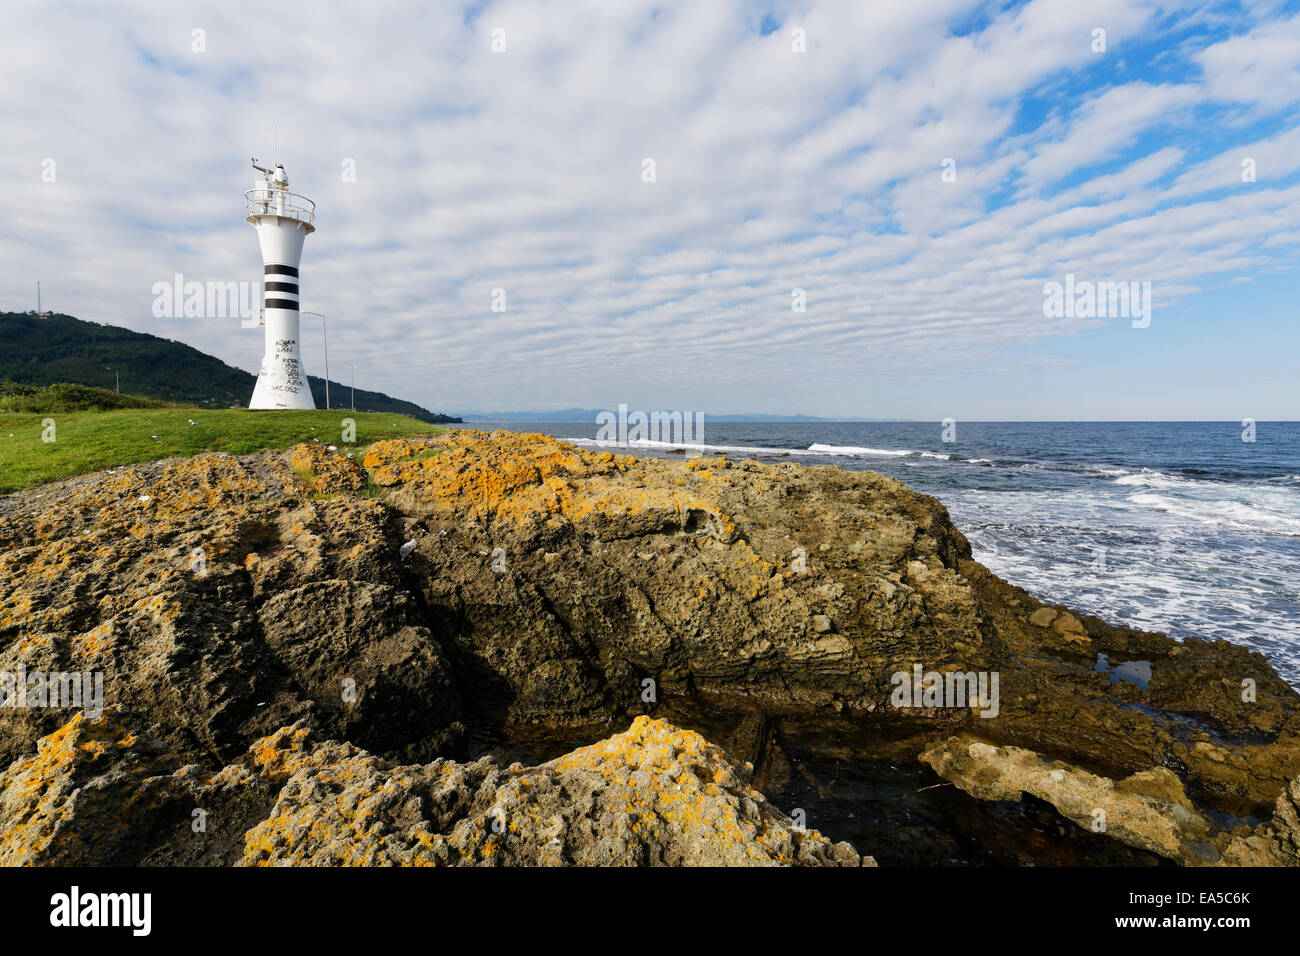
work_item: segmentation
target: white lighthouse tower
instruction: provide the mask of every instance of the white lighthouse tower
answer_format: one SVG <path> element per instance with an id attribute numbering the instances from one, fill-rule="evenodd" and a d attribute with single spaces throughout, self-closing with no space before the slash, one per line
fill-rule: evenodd
<path id="1" fill-rule="evenodd" d="M 252 166 L 264 175 L 246 195 L 247 220 L 257 231 L 264 267 L 262 320 L 265 327 L 265 350 L 249 409 L 314 409 L 315 405 L 301 361 L 299 303 L 299 268 L 305 237 L 314 231 L 314 202 L 288 191 L 288 180 L 283 166 L 277 163 L 273 170 L 261 167 L 254 158 Z"/>

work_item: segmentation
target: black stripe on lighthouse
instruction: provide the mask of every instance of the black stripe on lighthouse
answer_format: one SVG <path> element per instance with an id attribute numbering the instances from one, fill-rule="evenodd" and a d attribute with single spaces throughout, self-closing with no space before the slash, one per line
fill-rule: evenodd
<path id="1" fill-rule="evenodd" d="M 291 293 L 297 295 L 299 292 L 299 284 L 296 282 L 266 281 L 264 284 L 264 291 L 271 292 L 280 292 Z"/>
<path id="2" fill-rule="evenodd" d="M 277 275 L 275 274 L 290 276 L 295 278 L 299 278 L 299 271 L 297 267 L 283 265 L 272 264 L 264 266 L 264 275 Z"/>
<path id="3" fill-rule="evenodd" d="M 297 301 L 285 299 L 275 299 L 267 298 L 264 302 L 264 309 L 280 309 L 294 311 L 299 311 L 299 304 Z"/>

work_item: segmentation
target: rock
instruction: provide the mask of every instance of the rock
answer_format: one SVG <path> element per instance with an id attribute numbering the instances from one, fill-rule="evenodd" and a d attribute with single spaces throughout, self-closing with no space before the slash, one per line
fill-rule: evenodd
<path id="1" fill-rule="evenodd" d="M 241 865 L 729 865 L 875 865 L 846 843 L 833 844 L 815 831 L 802 830 L 747 785 L 743 772 L 697 734 L 640 716 L 628 731 L 539 766 L 504 771 L 489 759 L 463 765 L 439 760 L 422 767 L 394 767 L 343 745 L 326 744 L 284 761 L 285 784 L 269 818 L 249 831 Z"/>
<path id="2" fill-rule="evenodd" d="M 382 751 L 405 750 L 419 755 L 437 752 L 455 738 L 462 706 L 448 661 L 420 618 L 409 594 L 384 585 L 338 579 L 315 582 L 283 591 L 265 601 L 258 610 L 258 627 L 276 670 L 293 675 L 299 694 L 312 702 L 312 724 L 365 747 Z"/>
<path id="3" fill-rule="evenodd" d="M 291 467 L 302 474 L 313 490 L 319 493 L 355 492 L 366 488 L 366 473 L 354 460 L 344 455 L 338 455 L 336 446 L 324 446 L 320 444 L 299 444 L 289 451 L 289 462 Z"/>
<path id="4" fill-rule="evenodd" d="M 1079 620 L 1067 611 L 1063 611 L 1050 622 L 1053 630 L 1062 635 L 1085 635 L 1086 631 Z"/>
<path id="5" fill-rule="evenodd" d="M 0 775 L 0 866 L 53 865 L 57 866 L 216 865 L 233 863 L 243 851 L 245 830 L 266 816 L 276 790 L 244 767 L 232 767 L 214 775 L 181 764 L 162 741 L 149 737 L 118 707 L 93 721 L 78 714 L 56 732 L 40 740 L 33 755 L 19 759 Z"/>
<path id="6" fill-rule="evenodd" d="M 918 755 L 957 735 L 1110 781 L 1123 798 L 1112 809 L 1141 822 L 1152 807 L 1138 799 L 1155 767 L 1175 773 L 1184 794 L 1158 798 L 1192 818 L 1273 820 L 1247 833 L 1212 831 L 1214 848 L 1254 857 L 1289 840 L 1282 798 L 1300 772 L 1300 697 L 1255 653 L 1225 642 L 1177 641 L 1043 606 L 972 560 L 969 544 L 938 502 L 876 473 L 700 458 L 674 462 L 588 451 L 546 436 L 459 430 L 437 440 L 388 439 L 368 447 L 362 466 L 318 443 L 237 458 L 211 454 L 87 475 L 0 498 L 0 671 L 95 672 L 104 676 L 105 696 L 180 763 L 211 775 L 240 761 L 254 742 L 303 721 L 322 746 L 355 747 L 386 766 L 418 767 L 462 758 L 470 738 L 497 747 L 599 739 L 645 712 L 704 731 L 780 787 L 801 769 L 798 754 L 918 766 Z M 998 707 L 893 705 L 894 676 L 922 671 L 998 679 Z M 0 708 L 0 763 L 34 758 L 38 741 L 69 724 L 66 708 Z M 1131 831 L 1188 863 L 1196 826 L 1183 821 L 1175 835 L 1136 822 Z M 1094 666 L 1102 659 L 1149 664 L 1150 681 L 1113 680 Z M 818 560 L 796 571 L 790 556 L 818 541 Z M 403 562 L 399 547 L 410 539 L 419 549 Z"/>
<path id="7" fill-rule="evenodd" d="M 0 511 L 0 671 L 102 673 L 106 704 L 126 703 L 186 758 L 234 757 L 258 737 L 310 713 L 323 733 L 344 734 L 366 727 L 364 744 L 382 749 L 443 747 L 460 733 L 460 703 L 441 649 L 402 582 L 393 516 L 379 501 L 339 493 L 321 498 L 278 456 L 201 456 L 60 482 L 44 497 L 9 495 Z M 67 709 L 0 708 L 0 762 L 33 752 L 36 740 L 67 723 Z M 344 681 L 356 680 L 360 704 L 344 706 Z M 385 711 L 382 721 L 357 720 L 357 713 L 373 706 Z M 298 446 L 286 458 L 303 462 L 302 448 L 325 454 L 321 447 Z"/>
<path id="8" fill-rule="evenodd" d="M 1223 852 L 1222 865 L 1241 866 L 1300 866 L 1300 777 L 1296 777 L 1278 796 L 1272 820 L 1254 828 L 1242 827 L 1237 830 Z"/>
<path id="9" fill-rule="evenodd" d="M 1053 608 L 1047 607 L 1041 607 L 1031 614 L 1029 619 L 1031 623 L 1039 627 L 1047 627 L 1052 624 L 1057 615 L 1057 611 Z"/>
<path id="10" fill-rule="evenodd" d="M 938 774 L 979 799 L 1020 801 L 1025 792 L 1051 804 L 1065 817 L 1080 826 L 1185 865 L 1203 865 L 1219 861 L 1221 855 L 1211 837 L 1219 828 L 1199 813 L 1187 797 L 1179 778 L 1165 767 L 1155 767 L 1116 781 L 1061 762 L 1046 760 L 1031 751 L 1015 747 L 996 747 L 966 737 L 956 737 L 929 748 L 921 756 Z"/>
<path id="11" fill-rule="evenodd" d="M 861 715 L 887 697 L 888 674 L 917 660 L 944 660 L 955 646 L 986 668 L 1001 650 L 996 633 L 978 622 L 974 598 L 952 565 L 969 547 L 936 503 L 878 475 L 787 467 L 740 469 L 719 458 L 680 463 L 587 451 L 543 436 L 455 431 L 437 456 L 416 462 L 418 445 L 398 439 L 372 445 L 364 462 L 394 507 L 458 534 L 424 551 L 423 603 L 450 623 L 437 639 L 485 679 L 471 696 L 483 717 L 501 722 L 506 733 L 536 725 L 592 727 L 639 709 L 640 679 L 654 678 L 661 694 L 680 695 L 692 688 L 711 699 L 754 699 L 791 712 L 838 713 L 834 705 Z M 906 586 L 917 595 L 901 613 L 862 600 L 866 592 L 919 554 L 934 555 L 934 570 L 922 562 L 926 580 Z M 508 580 L 469 568 L 466 551 L 490 552 L 499 546 L 508 554 L 530 554 L 541 548 L 562 558 L 544 569 L 522 564 Z M 867 641 L 818 652 L 792 640 L 817 614 L 836 632 L 861 634 Z M 842 542 L 819 556 L 816 574 L 789 573 L 789 555 L 808 537 Z M 856 553 L 862 514 L 872 514 L 869 538 L 875 558 L 864 566 Z M 834 622 L 823 610 L 830 592 L 836 595 Z M 649 563 L 639 556 L 648 551 L 665 555 Z"/>
<path id="12" fill-rule="evenodd" d="M 628 731 L 540 766 L 503 768 L 486 758 L 465 765 L 441 759 L 422 765 L 395 765 L 346 743 L 320 740 L 301 722 L 255 742 L 243 757 L 212 775 L 179 763 L 162 742 L 147 737 L 119 709 L 94 721 L 79 716 L 40 742 L 35 756 L 17 761 L 0 776 L 0 865 L 236 864 L 241 865 L 875 865 L 872 859 L 796 825 L 748 785 L 746 772 L 698 735 L 663 722 L 639 717 Z"/>

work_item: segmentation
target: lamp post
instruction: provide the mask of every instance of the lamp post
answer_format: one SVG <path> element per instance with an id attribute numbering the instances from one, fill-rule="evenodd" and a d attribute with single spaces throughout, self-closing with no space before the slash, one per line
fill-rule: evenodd
<path id="1" fill-rule="evenodd" d="M 113 367 L 103 367 L 107 370 L 115 371 L 115 391 L 120 394 L 120 372 Z"/>
<path id="2" fill-rule="evenodd" d="M 342 363 L 351 370 L 351 409 L 355 414 L 355 366 L 351 363 Z"/>
<path id="3" fill-rule="evenodd" d="M 327 410 L 330 410 L 330 397 L 329 388 L 330 382 L 329 375 L 328 352 L 328 345 L 325 314 L 313 312 L 303 312 L 302 314 L 317 316 L 322 319 L 322 329 L 324 344 L 325 380 L 325 394 L 327 406 Z"/>

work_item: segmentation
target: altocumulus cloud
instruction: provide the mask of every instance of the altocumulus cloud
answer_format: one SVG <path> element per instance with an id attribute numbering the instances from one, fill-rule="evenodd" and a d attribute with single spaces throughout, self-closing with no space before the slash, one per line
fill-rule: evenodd
<path id="1" fill-rule="evenodd" d="M 59 311 L 180 339 L 249 369 L 260 359 L 261 337 L 233 320 L 152 319 L 150 287 L 174 274 L 221 281 L 259 278 L 257 247 L 241 211 L 250 154 L 269 159 L 274 128 L 295 189 L 316 199 L 321 215 L 304 259 L 304 307 L 329 313 L 332 360 L 355 362 L 360 383 L 445 409 L 586 405 L 929 415 L 929 406 L 881 406 L 879 389 L 934 384 L 957 375 L 1060 364 L 1059 345 L 1116 319 L 1044 319 L 1042 283 L 1065 274 L 1153 282 L 1158 317 L 1204 289 L 1279 271 L 1295 255 L 1300 217 L 1300 19 L 1268 3 L 1036 2 L 1009 5 L 936 0 L 779 3 L 505 2 L 480 3 L 252 4 L 10 3 L 2 45 L 7 81 L 0 93 L 7 148 L 0 154 L 0 290 L 5 308 L 27 308 L 36 276 Z M 308 370 L 322 374 L 313 319 L 303 316 Z M 794 288 L 806 289 L 807 311 L 791 312 Z M 507 312 L 492 312 L 493 289 L 505 289 Z M 1256 160 L 1256 182 L 1242 182 L 1244 157 Z M 42 182 L 44 160 L 55 160 L 56 181 Z M 655 160 L 655 182 L 643 181 L 643 160 Z"/>

